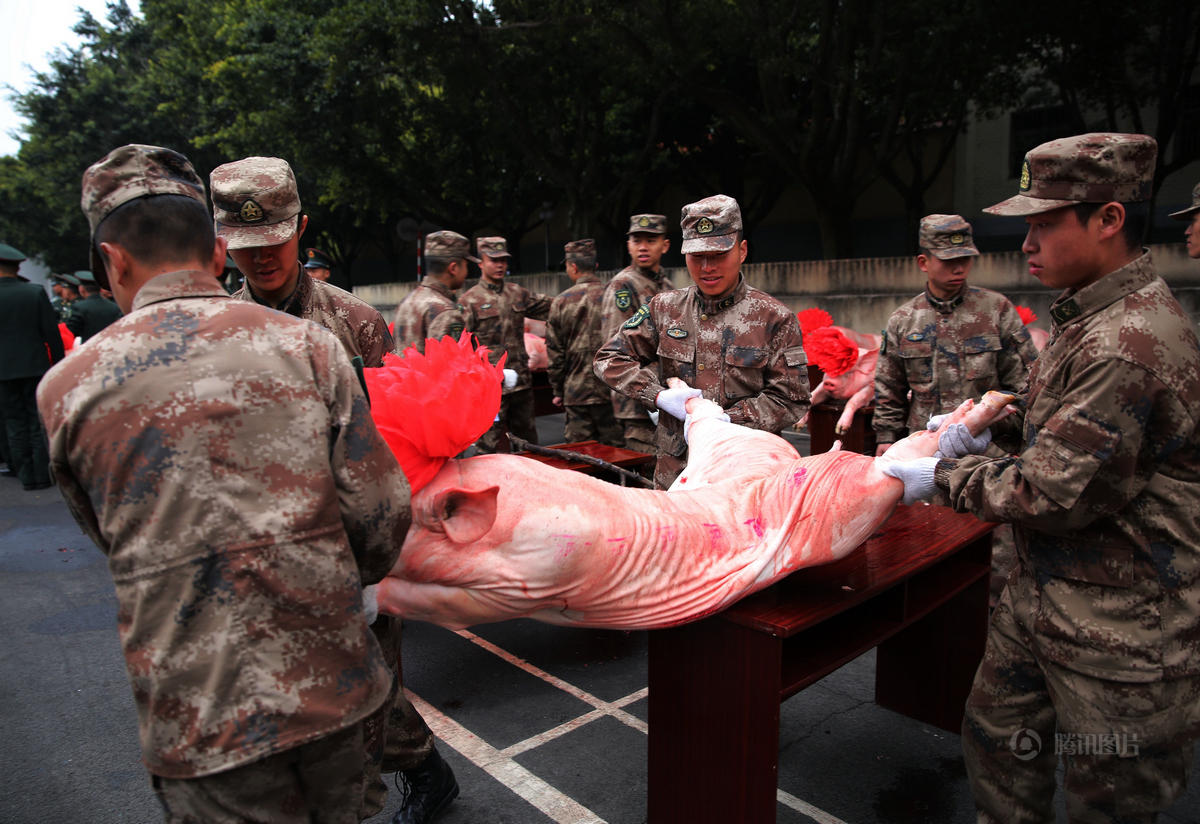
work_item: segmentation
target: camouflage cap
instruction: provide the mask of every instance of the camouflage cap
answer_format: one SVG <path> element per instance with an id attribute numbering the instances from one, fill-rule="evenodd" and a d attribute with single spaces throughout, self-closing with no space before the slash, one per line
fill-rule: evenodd
<path id="1" fill-rule="evenodd" d="M 0 261 L 19 263 L 27 259 L 25 255 L 14 247 L 4 243 L 0 243 Z"/>
<path id="2" fill-rule="evenodd" d="M 682 245 L 680 250 L 684 255 L 699 252 L 723 252 L 732 249 L 736 243 L 736 235 L 742 228 L 740 208 L 736 200 L 721 193 L 684 206 L 681 212 Z"/>
<path id="3" fill-rule="evenodd" d="M 1157 148 L 1154 138 L 1140 134 L 1092 133 L 1045 142 L 1027 153 L 1020 173 L 1019 194 L 983 210 L 987 213 L 1010 216 L 1030 215 L 1084 202 L 1103 203 L 1113 201 L 1125 203 L 1149 200 L 1151 195 Z"/>
<path id="4" fill-rule="evenodd" d="M 309 269 L 318 268 L 330 269 L 332 265 L 332 261 L 324 251 L 311 247 L 306 249 L 305 255 L 306 257 L 304 267 Z"/>
<path id="5" fill-rule="evenodd" d="M 641 233 L 654 234 L 667 234 L 667 219 L 665 215 L 651 214 L 636 214 L 631 216 L 629 228 L 627 234 Z"/>
<path id="6" fill-rule="evenodd" d="M 425 241 L 425 256 L 452 259 L 464 258 L 476 263 L 480 262 L 478 258 L 470 255 L 470 242 L 468 238 L 454 231 L 444 230 L 427 234 Z"/>
<path id="7" fill-rule="evenodd" d="M 481 237 L 476 239 L 477 250 L 479 255 L 485 255 L 490 258 L 512 257 L 507 251 L 506 240 L 501 237 Z"/>
<path id="8" fill-rule="evenodd" d="M 276 245 L 288 241 L 296 234 L 297 226 L 296 216 L 302 211 L 296 180 L 290 165 L 283 159 L 271 157 L 248 157 L 216 167 L 211 174 L 210 182 L 217 235 L 226 239 L 230 250 Z"/>
<path id="9" fill-rule="evenodd" d="M 573 241 L 566 243 L 564 247 L 564 262 L 585 263 L 591 264 L 595 262 L 596 256 L 596 248 L 594 239 L 588 238 Z"/>
<path id="10" fill-rule="evenodd" d="M 1200 182 L 1194 188 L 1192 194 L 1192 202 L 1191 206 L 1179 211 L 1170 214 L 1170 217 L 1180 220 L 1186 220 L 1190 219 L 1191 215 L 1200 211 Z"/>
<path id="11" fill-rule="evenodd" d="M 86 170 L 82 177 L 81 207 L 88 220 L 92 236 L 103 219 L 120 205 L 137 198 L 160 195 L 184 195 L 205 204 L 204 184 L 186 157 L 170 149 L 142 144 L 129 144 L 113 150 Z"/>
<path id="12" fill-rule="evenodd" d="M 968 256 L 976 256 L 980 254 L 973 242 L 972 227 L 965 219 L 958 215 L 931 214 L 921 219 L 919 227 L 918 245 L 938 259 L 945 260 Z"/>

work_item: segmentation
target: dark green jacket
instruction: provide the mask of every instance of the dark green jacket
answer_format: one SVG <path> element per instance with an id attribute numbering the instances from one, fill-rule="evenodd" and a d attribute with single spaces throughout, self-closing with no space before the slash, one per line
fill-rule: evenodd
<path id="1" fill-rule="evenodd" d="M 90 295 L 72 303 L 70 315 L 64 321 L 73 334 L 85 340 L 89 339 L 123 315 L 116 303 L 99 295 Z"/>
<path id="2" fill-rule="evenodd" d="M 0 381 L 42 376 L 52 364 L 62 360 L 64 352 L 56 316 L 43 287 L 10 277 L 0 277 L 0 353 Z"/>

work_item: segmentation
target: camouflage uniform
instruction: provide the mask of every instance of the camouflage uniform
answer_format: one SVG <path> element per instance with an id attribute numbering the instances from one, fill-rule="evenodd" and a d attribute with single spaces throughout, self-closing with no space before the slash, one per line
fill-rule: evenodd
<path id="1" fill-rule="evenodd" d="M 428 274 L 417 287 L 397 307 L 394 323 L 395 336 L 398 342 L 397 349 L 402 351 L 409 346 L 414 346 L 423 354 L 427 337 L 438 340 L 447 335 L 458 341 L 466 325 L 465 310 L 457 303 L 453 288 Z M 469 255 L 469 239 L 453 231 L 441 231 L 429 234 L 426 239 L 426 258 L 463 259 L 478 262 L 478 259 Z"/>
<path id="2" fill-rule="evenodd" d="M 301 205 L 294 175 L 287 161 L 277 158 L 251 157 L 219 166 L 211 175 L 213 209 L 217 232 L 235 249 L 283 243 L 295 236 Z M 384 354 L 395 350 L 394 341 L 381 314 L 372 306 L 332 284 L 312 278 L 297 259 L 298 276 L 294 292 L 274 309 L 312 322 L 332 332 L 352 362 L 368 368 L 382 367 Z M 379 773 L 412 767 L 427 758 L 433 749 L 432 733 L 401 690 L 393 691 L 374 715 L 365 720 L 365 746 L 368 757 L 364 819 L 383 809 L 387 788 Z M 371 627 L 390 672 L 399 680 L 402 621 L 393 616 L 379 616 Z M 248 279 L 230 298 L 271 306 L 253 293 Z M 390 747 L 390 762 L 381 763 Z"/>
<path id="3" fill-rule="evenodd" d="M 1038 355 L 1028 332 L 1011 302 L 1000 293 L 965 285 L 958 294 L 948 299 L 938 299 L 927 289 L 892 313 L 884 330 L 875 377 L 875 408 L 873 420 L 877 444 L 889 444 L 924 428 L 930 416 L 951 411 L 967 398 L 977 398 L 992 388 L 1017 393 L 1024 385 L 1029 365 Z M 970 225 L 958 216 L 932 215 L 922 221 L 919 243 L 931 255 L 944 259 L 978 255 L 971 238 Z"/>
<path id="4" fill-rule="evenodd" d="M 548 372 L 554 395 L 562 400 L 566 416 L 565 441 L 572 443 L 592 439 L 614 446 L 623 445 L 622 431 L 614 418 L 609 388 L 597 379 L 592 368 L 593 358 L 605 341 L 601 336 L 601 300 L 605 287 L 594 273 L 596 258 L 594 240 L 571 241 L 566 246 L 566 261 L 577 264 L 586 274 L 579 277 L 572 286 L 553 299 L 547 322 Z"/>
<path id="5" fill-rule="evenodd" d="M 479 345 L 489 348 L 489 360 L 495 365 L 503 352 L 509 353 L 504 367 L 517 373 L 516 386 L 503 388 L 498 421 L 476 442 L 477 452 L 495 453 L 501 432 L 506 428 L 512 434 L 534 443 L 537 439 L 533 410 L 532 383 L 524 341 L 524 318 L 529 317 L 544 321 L 548 316 L 551 298 L 509 281 L 493 284 L 481 280 L 460 296 L 459 301 L 466 312 L 468 329 L 477 337 Z M 508 256 L 504 238 L 479 238 L 476 243 L 479 254 L 494 257 Z"/>
<path id="6" fill-rule="evenodd" d="M 1019 563 L 992 618 L 985 657 L 967 705 L 963 729 L 964 750 L 982 821 L 1051 821 L 1057 750 L 1065 756 L 1068 815 L 1076 821 L 1150 821 L 1182 792 L 1200 719 L 1200 432 L 1200 351 L 1189 320 L 1145 255 L 1081 288 L 1067 290 L 1052 304 L 1053 335 L 1030 372 L 1022 422 L 1024 447 L 1015 458 L 970 457 L 938 461 L 934 476 L 958 510 L 1015 525 Z M 1154 142 L 1143 136 L 1088 135 L 1044 144 L 1027 155 L 1020 195 L 989 210 L 1022 215 L 1051 209 L 1065 197 L 1087 202 L 1146 200 L 1154 167 Z"/>
<path id="7" fill-rule="evenodd" d="M 361 722 L 387 698 L 394 680 L 363 618 L 361 585 L 380 580 L 394 562 L 410 521 L 408 483 L 371 420 L 365 396 L 337 341 L 324 328 L 230 298 L 208 271 L 182 270 L 155 276 L 135 294 L 131 311 L 46 375 L 37 397 L 47 427 L 53 468 L 65 499 L 80 526 L 107 556 L 118 599 L 118 628 L 138 709 L 143 758 L 171 812 L 168 820 L 227 820 L 189 812 L 181 794 L 246 796 L 271 760 L 296 788 L 295 762 L 328 758 L 344 736 L 361 738 Z M 93 228 L 114 208 L 138 197 L 182 193 L 203 202 L 203 186 L 182 156 L 156 147 L 132 146 L 116 150 L 85 173 L 83 204 Z M 307 778 L 335 807 L 321 820 L 354 821 L 361 803 L 362 745 L 339 762 L 347 784 L 328 787 L 328 774 Z M 297 803 L 316 812 L 320 799 L 284 794 L 263 821 L 295 820 Z M 202 784 L 173 783 L 208 776 Z"/>
<path id="8" fill-rule="evenodd" d="M 733 423 L 777 433 L 803 416 L 810 405 L 806 358 L 796 315 L 768 294 L 748 286 L 739 272 L 734 287 L 722 295 L 708 296 L 696 286 L 657 295 L 622 325 L 620 333 L 602 347 L 593 364 L 597 374 L 607 385 L 653 410 L 670 377 L 677 377 L 722 407 Z M 731 248 L 741 232 L 740 208 L 733 199 L 720 194 L 682 208 L 683 254 Z M 662 412 L 656 431 L 655 486 L 666 489 L 685 466 L 687 449 L 681 420 Z"/>
<path id="9" fill-rule="evenodd" d="M 616 274 L 606 286 L 602 300 L 602 339 L 607 342 L 620 332 L 621 326 L 655 295 L 673 288 L 662 270 L 643 269 L 632 263 Z M 636 400 L 613 390 L 611 396 L 614 414 L 624 431 L 624 447 L 634 450 L 649 453 L 655 452 L 655 427 L 643 406 Z M 641 232 L 656 234 L 666 234 L 666 217 L 662 215 L 641 214 L 631 216 L 631 224 L 628 233 Z"/>

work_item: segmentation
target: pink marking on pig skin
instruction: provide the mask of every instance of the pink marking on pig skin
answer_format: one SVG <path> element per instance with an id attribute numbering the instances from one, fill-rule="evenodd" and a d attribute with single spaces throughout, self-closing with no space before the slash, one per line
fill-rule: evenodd
<path id="1" fill-rule="evenodd" d="M 803 483 L 808 471 L 804 467 L 800 467 L 797 471 L 793 473 L 791 480 L 791 485 L 793 488 L 798 487 Z"/>
<path id="2" fill-rule="evenodd" d="M 630 629 L 675 626 L 715 612 L 802 567 L 834 561 L 856 548 L 884 522 L 904 492 L 902 483 L 881 473 L 880 463 L 934 455 L 938 433 L 921 431 L 893 445 L 882 458 L 839 452 L 803 458 L 782 438 L 701 415 L 706 409 L 698 403 L 691 413 L 688 486 L 664 491 L 625 488 L 515 455 L 486 455 L 451 461 L 412 500 L 413 522 L 394 568 L 377 587 L 380 611 L 457 628 L 523 616 L 565 625 Z M 1004 403 L 987 397 L 979 405 L 963 404 L 946 422 L 964 421 L 976 435 Z M 454 508 L 438 507 L 447 490 L 456 490 Z M 746 534 L 750 525 L 758 540 L 728 540 Z M 570 551 L 560 554 L 563 537 L 569 538 Z M 714 547 L 714 530 L 724 539 Z"/>

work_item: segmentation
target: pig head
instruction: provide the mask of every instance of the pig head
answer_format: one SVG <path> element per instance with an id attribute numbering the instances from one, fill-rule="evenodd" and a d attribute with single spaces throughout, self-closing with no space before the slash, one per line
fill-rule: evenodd
<path id="1" fill-rule="evenodd" d="M 824 379 L 811 395 L 813 406 L 828 400 L 841 400 L 846 401 L 835 425 L 835 433 L 841 435 L 850 429 L 855 414 L 874 400 L 874 378 L 882 336 L 855 332 L 845 327 L 828 327 L 837 331 L 857 349 L 857 359 L 848 370 L 835 375 L 817 363 L 825 372 Z M 808 417 L 807 413 L 796 425 L 797 430 L 803 428 L 807 423 Z"/>

